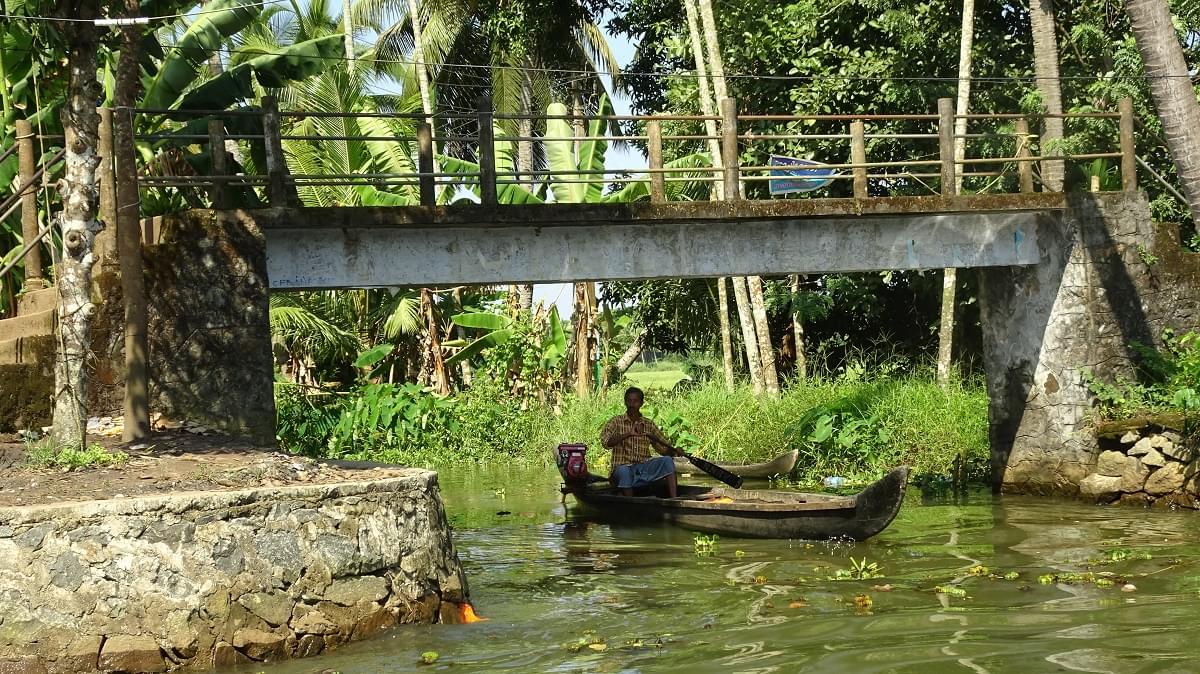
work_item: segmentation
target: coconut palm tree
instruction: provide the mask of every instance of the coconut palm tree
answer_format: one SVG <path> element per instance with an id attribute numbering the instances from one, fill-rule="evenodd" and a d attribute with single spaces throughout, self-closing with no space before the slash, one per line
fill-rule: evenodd
<path id="1" fill-rule="evenodd" d="M 1059 153 L 1064 131 L 1061 83 L 1059 72 L 1059 54 L 1056 35 L 1054 0 L 1030 0 L 1030 19 L 1033 42 L 1036 85 L 1041 95 L 1043 108 L 1047 114 L 1041 139 L 1041 152 L 1043 156 Z M 1042 183 L 1045 189 L 1051 191 L 1062 191 L 1064 179 L 1064 165 L 1062 160 L 1048 160 L 1041 163 Z"/>
<path id="2" fill-rule="evenodd" d="M 1144 65 L 1152 97 L 1158 110 L 1167 144 L 1175 163 L 1180 183 L 1194 221 L 1200 224 L 1200 108 L 1191 78 L 1192 74 L 1184 57 L 1167 0 L 1126 0 L 1125 6 Z"/>

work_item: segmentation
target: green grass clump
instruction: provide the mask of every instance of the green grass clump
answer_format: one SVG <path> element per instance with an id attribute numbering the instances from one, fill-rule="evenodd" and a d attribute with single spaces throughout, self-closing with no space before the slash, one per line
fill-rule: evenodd
<path id="1" fill-rule="evenodd" d="M 930 374 L 817 378 L 791 382 L 777 398 L 755 394 L 745 385 L 727 391 L 721 381 L 712 381 L 668 391 L 651 390 L 646 403 L 668 432 L 687 433 L 690 450 L 712 460 L 731 462 L 761 462 L 793 448 L 800 451 L 800 459 L 790 479 L 811 484 L 830 474 L 864 482 L 877 478 L 884 470 L 903 463 L 912 466 L 917 474 L 948 475 L 960 458 L 973 476 L 984 476 L 988 464 L 987 395 L 981 380 L 959 381 L 942 390 Z M 451 397 L 445 412 L 454 427 L 407 436 L 405 442 L 376 447 L 359 444 L 352 455 L 329 453 L 337 444 L 313 433 L 281 439 L 288 448 L 311 454 L 431 466 L 496 462 L 545 465 L 553 463 L 553 449 L 561 442 L 585 442 L 591 449 L 588 466 L 596 473 L 606 472 L 609 452 L 600 445 L 599 434 L 604 422 L 622 411 L 624 386 L 644 383 L 628 376 L 624 382 L 585 399 L 566 394 L 561 399 L 545 402 L 521 402 L 501 386 L 484 381 Z M 304 408 L 279 404 L 280 413 Z M 286 428 L 306 427 L 289 418 Z M 390 437 L 383 431 L 370 437 Z"/>
<path id="2" fill-rule="evenodd" d="M 128 461 L 128 455 L 121 451 L 110 452 L 98 444 L 92 444 L 83 449 L 59 446 L 48 441 L 29 445 L 26 451 L 26 465 L 37 468 L 59 468 L 78 469 L 120 465 Z"/>

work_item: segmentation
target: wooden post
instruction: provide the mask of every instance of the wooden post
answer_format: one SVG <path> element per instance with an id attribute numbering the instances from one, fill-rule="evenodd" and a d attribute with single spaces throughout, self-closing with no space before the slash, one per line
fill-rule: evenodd
<path id="1" fill-rule="evenodd" d="M 738 137 L 737 106 L 735 99 L 730 98 L 723 98 L 720 102 L 720 113 L 722 118 L 721 141 L 721 151 L 723 166 L 723 181 L 724 199 L 730 201 L 738 200 L 740 196 L 740 189 Z"/>
<path id="2" fill-rule="evenodd" d="M 1017 143 L 1015 156 L 1020 160 L 1028 158 L 1032 156 L 1029 145 L 1030 133 L 1028 122 L 1024 119 L 1018 119 L 1015 124 L 1015 132 Z M 1021 193 L 1034 193 L 1033 169 L 1031 161 L 1017 161 L 1017 168 Z"/>
<path id="3" fill-rule="evenodd" d="M 31 183 L 36 169 L 36 146 L 33 128 L 30 121 L 16 119 L 16 126 L 19 160 L 19 184 Z M 35 239 L 40 233 L 38 219 L 37 196 L 36 185 L 30 184 L 21 197 L 21 216 L 23 240 L 27 242 Z M 25 258 L 25 289 L 36 290 L 47 287 L 42 272 L 41 247 L 32 248 Z"/>
<path id="4" fill-rule="evenodd" d="M 939 124 L 939 148 L 941 164 L 941 194 L 945 197 L 955 196 L 955 178 L 957 173 L 954 154 L 955 146 L 954 139 L 955 103 L 952 98 L 940 98 L 938 102 Z"/>
<path id="5" fill-rule="evenodd" d="M 650 187 L 650 198 L 652 203 L 662 203 L 666 201 L 665 174 L 657 171 L 663 169 L 663 162 L 661 122 L 657 120 L 650 120 L 647 124 L 649 167 L 651 171 L 649 175 Z"/>
<path id="6" fill-rule="evenodd" d="M 855 120 L 850 123 L 851 137 L 851 163 L 858 165 L 866 163 L 865 131 L 865 123 L 861 120 Z M 868 198 L 868 187 L 867 168 L 853 168 L 853 194 L 856 199 Z"/>
<path id="7" fill-rule="evenodd" d="M 137 180 L 132 109 L 119 107 L 114 114 L 114 137 L 116 189 L 116 235 L 124 301 L 125 382 L 123 440 L 128 442 L 146 438 L 150 432 L 149 407 L 148 335 L 148 316 L 140 224 L 140 201 Z"/>
<path id="8" fill-rule="evenodd" d="M 1134 131 L 1134 113 L 1132 99 L 1123 97 L 1119 102 L 1120 119 L 1119 123 L 1120 133 L 1122 190 L 1131 192 L 1137 190 L 1136 161 L 1136 149 Z"/>
<path id="9" fill-rule="evenodd" d="M 496 176 L 492 103 L 489 97 L 484 96 L 479 98 L 478 113 L 478 145 L 480 176 L 480 195 L 481 203 L 487 205 L 496 205 L 498 201 Z"/>
<path id="10" fill-rule="evenodd" d="M 116 193 L 114 173 L 113 132 L 112 109 L 102 107 L 98 109 L 100 116 L 100 123 L 98 141 L 98 153 L 100 161 L 97 171 L 99 194 L 99 219 L 105 227 L 96 236 L 93 246 L 93 250 L 97 260 L 105 267 L 117 264 L 114 254 L 116 250 Z"/>
<path id="11" fill-rule="evenodd" d="M 434 172 L 434 156 L 432 134 L 432 126 L 426 122 L 421 122 L 417 128 L 419 185 L 420 203 L 424 206 L 436 206 L 436 196 Z"/>
<path id="12" fill-rule="evenodd" d="M 210 188 L 210 200 L 213 208 L 219 210 L 229 208 L 227 197 L 227 180 L 222 177 L 229 174 L 226 159 L 224 124 L 222 119 L 209 119 L 208 125 L 209 145 L 211 164 L 212 184 Z"/>
<path id="13" fill-rule="evenodd" d="M 288 197 L 285 183 L 286 163 L 282 147 L 281 134 L 281 124 L 277 98 L 273 96 L 264 96 L 262 100 L 263 110 L 263 122 L 268 181 L 268 202 L 271 207 L 284 207 L 288 205 Z"/>

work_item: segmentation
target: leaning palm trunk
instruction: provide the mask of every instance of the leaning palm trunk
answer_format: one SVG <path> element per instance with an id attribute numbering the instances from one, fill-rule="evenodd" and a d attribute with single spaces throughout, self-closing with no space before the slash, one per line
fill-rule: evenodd
<path id="1" fill-rule="evenodd" d="M 1200 224 L 1200 107 L 1190 77 L 1191 73 L 1185 60 L 1166 0 L 1126 0 L 1126 8 L 1149 81 L 1151 94 L 1163 125 L 1166 143 L 1174 161 L 1181 185 L 1194 221 Z"/>
<path id="2" fill-rule="evenodd" d="M 726 277 L 719 277 L 717 281 L 718 293 L 718 307 L 721 337 L 722 358 L 726 390 L 733 390 L 735 384 L 733 355 L 729 316 L 729 309 Z"/>
<path id="3" fill-rule="evenodd" d="M 65 139 L 65 161 L 64 176 L 57 185 L 64 207 L 58 218 L 62 236 L 62 258 L 58 277 L 59 301 L 57 312 L 59 339 L 56 359 L 53 434 L 59 445 L 80 448 L 85 444 L 86 424 L 86 378 L 85 362 L 90 340 L 91 319 L 97 308 L 90 300 L 93 237 L 104 227 L 95 219 L 98 196 L 96 177 L 99 160 L 97 152 L 100 119 L 95 105 L 102 92 L 97 78 L 97 29 L 89 20 L 68 23 L 65 30 L 72 47 L 67 58 L 70 77 L 67 103 L 63 112 Z M 97 15 L 96 2 L 92 1 L 72 5 L 78 18 L 91 19 Z"/>
<path id="4" fill-rule="evenodd" d="M 974 0 L 963 0 L 963 13 L 960 37 L 960 53 L 955 126 L 955 145 L 954 150 L 956 165 L 954 194 L 961 194 L 963 184 L 962 170 L 965 153 L 967 126 L 966 116 L 969 110 L 969 100 L 971 85 L 971 53 L 973 41 Z M 944 388 L 948 385 L 953 351 L 953 340 L 955 328 L 955 317 L 957 274 L 955 268 L 944 268 L 943 273 L 943 289 L 939 331 L 939 347 L 937 365 L 937 381 Z"/>
<path id="5" fill-rule="evenodd" d="M 1033 40 L 1035 73 L 1037 84 L 1047 116 L 1044 121 L 1040 152 L 1044 156 L 1061 154 L 1060 144 L 1063 138 L 1062 99 L 1059 71 L 1057 42 L 1055 32 L 1054 0 L 1032 0 L 1030 8 L 1031 29 Z M 1061 159 L 1043 161 L 1041 167 L 1043 188 L 1047 191 L 1062 191 L 1064 179 L 1064 165 Z"/>
<path id="6" fill-rule="evenodd" d="M 732 277 L 735 299 L 737 306 L 753 391 L 757 394 L 761 393 L 764 387 L 763 383 L 760 352 L 757 345 L 758 340 L 746 285 L 746 277 Z"/>
<path id="7" fill-rule="evenodd" d="M 638 334 L 628 348 L 622 354 L 611 368 L 606 378 L 608 382 L 618 382 L 639 357 L 644 349 L 644 332 Z"/>
<path id="8" fill-rule="evenodd" d="M 761 277 L 757 276 L 749 276 L 747 280 L 751 302 L 751 306 L 756 326 L 756 335 L 758 340 L 763 384 L 766 391 L 771 395 L 778 395 L 780 390 L 776 364 L 774 348 L 770 336 L 769 324 L 766 310 Z"/>

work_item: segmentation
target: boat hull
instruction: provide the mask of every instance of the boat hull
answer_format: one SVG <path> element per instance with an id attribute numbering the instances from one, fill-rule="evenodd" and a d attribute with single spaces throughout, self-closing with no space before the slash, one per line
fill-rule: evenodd
<path id="1" fill-rule="evenodd" d="M 792 450 L 776 457 L 773 461 L 751 464 L 731 464 L 717 463 L 718 466 L 743 478 L 752 479 L 764 479 L 777 475 L 786 475 L 790 473 L 798 458 L 798 450 Z M 676 457 L 674 461 L 677 473 L 695 473 L 700 471 L 685 458 Z"/>
<path id="2" fill-rule="evenodd" d="M 865 540 L 884 530 L 894 519 L 902 503 L 908 479 L 908 467 L 899 467 L 855 496 L 844 497 L 763 490 L 739 490 L 719 488 L 681 487 L 681 497 L 677 499 L 620 496 L 611 489 L 584 489 L 571 492 L 576 498 L 575 513 L 589 519 L 631 522 L 661 522 L 696 531 L 735 537 L 818 540 L 837 539 Z M 701 500 L 711 496 L 732 498 L 733 502 L 725 503 Z"/>

